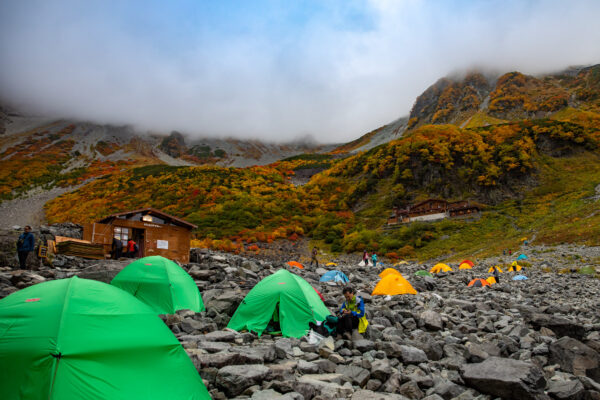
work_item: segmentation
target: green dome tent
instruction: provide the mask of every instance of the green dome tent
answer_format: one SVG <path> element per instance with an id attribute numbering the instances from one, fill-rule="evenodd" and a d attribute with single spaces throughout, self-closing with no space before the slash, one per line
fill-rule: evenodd
<path id="1" fill-rule="evenodd" d="M 172 314 L 181 309 L 189 309 L 196 312 L 204 311 L 205 309 L 200 293 L 192 277 L 176 263 L 166 258 L 159 256 L 148 256 L 132 262 L 116 275 L 111 284 L 128 292 L 150 306 L 159 314 Z"/>
<path id="2" fill-rule="evenodd" d="M 151 308 L 119 289 L 105 283 L 74 277 L 41 283 L 13 293 L 0 301 L 0 395 L 2 400 L 23 399 L 176 399 L 211 399 L 193 364 L 177 339 Z"/>
<path id="3" fill-rule="evenodd" d="M 286 270 L 280 270 L 275 273 L 262 279 L 246 296 L 229 322 L 228 327 L 238 331 L 245 329 L 255 332 L 260 335 L 266 330 L 267 326 L 273 315 L 277 304 L 279 304 L 279 319 L 281 330 L 283 336 L 300 338 L 307 333 L 309 322 L 323 321 L 330 313 L 313 287 L 302 278 Z"/>

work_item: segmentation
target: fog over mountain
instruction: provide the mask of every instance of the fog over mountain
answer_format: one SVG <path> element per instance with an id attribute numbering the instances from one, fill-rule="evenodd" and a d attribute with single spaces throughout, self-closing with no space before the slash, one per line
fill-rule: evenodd
<path id="1" fill-rule="evenodd" d="M 34 113 L 118 124 L 132 124 L 141 129 L 166 132 L 176 130 L 197 136 L 252 138 L 273 141 L 287 141 L 311 136 L 320 142 L 348 141 L 408 113 L 416 97 L 440 77 L 466 69 L 479 68 L 501 72 L 516 70 L 531 74 L 560 70 L 571 65 L 600 63 L 600 30 L 596 28 L 600 13 L 600 1 L 503 1 L 469 2 L 372 0 L 337 3 L 313 1 L 291 4 L 285 1 L 227 2 L 212 5 L 190 0 L 173 3 L 138 1 L 15 1 L 0 2 L 0 101 Z"/>

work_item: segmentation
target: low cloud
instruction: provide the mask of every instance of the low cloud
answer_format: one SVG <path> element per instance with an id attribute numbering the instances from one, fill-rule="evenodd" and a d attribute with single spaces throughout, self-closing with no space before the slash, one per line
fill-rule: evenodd
<path id="1" fill-rule="evenodd" d="M 488 1 L 484 2 L 392 1 L 349 2 L 352 13 L 327 6 L 304 12 L 286 9 L 288 2 L 269 2 L 263 13 L 248 14 L 243 10 L 205 10 L 191 2 L 179 1 L 175 7 L 152 2 L 40 1 L 33 0 L 0 4 L 0 99 L 34 112 L 114 124 L 127 123 L 142 129 L 167 132 L 177 130 L 195 136 L 228 136 L 284 142 L 308 135 L 323 143 L 348 141 L 408 113 L 417 96 L 440 77 L 475 67 L 504 71 L 518 70 L 529 74 L 556 71 L 572 65 L 600 63 L 600 31 L 596 28 L 600 13 L 600 1 Z"/>

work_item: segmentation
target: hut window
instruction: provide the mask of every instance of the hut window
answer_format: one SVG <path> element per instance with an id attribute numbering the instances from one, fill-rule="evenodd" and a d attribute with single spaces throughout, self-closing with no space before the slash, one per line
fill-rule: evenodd
<path id="1" fill-rule="evenodd" d="M 142 221 L 149 222 L 153 222 L 153 217 L 150 215 L 145 215 L 142 217 Z"/>

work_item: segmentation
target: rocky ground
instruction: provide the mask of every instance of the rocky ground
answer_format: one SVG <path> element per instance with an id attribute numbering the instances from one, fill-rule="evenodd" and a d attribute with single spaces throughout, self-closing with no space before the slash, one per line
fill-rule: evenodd
<path id="1" fill-rule="evenodd" d="M 264 277 L 286 267 L 283 254 L 263 259 L 192 249 L 190 263 L 183 266 L 195 280 L 208 310 L 199 314 L 184 310 L 163 318 L 187 351 L 214 399 L 235 398 L 272 399 L 429 399 L 600 399 L 600 279 L 570 271 L 585 265 L 598 265 L 600 249 L 565 245 L 554 247 L 534 247 L 520 249 L 529 256 L 528 266 L 522 273 L 530 278 L 526 281 L 511 281 L 512 273 L 501 274 L 501 283 L 489 288 L 471 288 L 466 285 L 473 277 L 488 277 L 487 268 L 501 259 L 475 260 L 476 268 L 428 277 L 415 277 L 414 271 L 430 268 L 437 260 L 426 263 L 411 263 L 397 267 L 420 294 L 388 297 L 370 295 L 383 267 L 358 267 L 355 257 L 340 257 L 337 269 L 344 271 L 365 301 L 370 325 L 366 333 L 351 340 L 328 339 L 312 345 L 307 340 L 232 332 L 224 327 L 248 291 Z M 54 266 L 32 271 L 14 270 L 16 262 L 7 254 L 0 261 L 0 298 L 27 286 L 47 280 L 76 276 L 109 282 L 128 261 L 98 261 L 58 255 Z M 342 301 L 341 286 L 318 282 L 324 268 L 295 269 L 291 271 L 303 277 L 323 294 L 330 309 L 335 310 Z M 44 227 L 44 232 L 69 230 L 77 227 Z M 281 245 L 282 250 L 301 252 L 298 247 Z"/>

